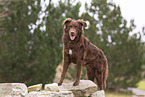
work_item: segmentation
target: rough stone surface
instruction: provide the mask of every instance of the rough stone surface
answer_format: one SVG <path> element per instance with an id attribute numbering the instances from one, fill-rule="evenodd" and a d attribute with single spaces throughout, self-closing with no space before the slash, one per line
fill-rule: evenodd
<path id="1" fill-rule="evenodd" d="M 63 91 L 57 92 L 45 91 L 41 91 L 37 92 L 33 91 L 34 92 L 30 92 L 26 97 L 74 97 L 72 91 Z"/>
<path id="2" fill-rule="evenodd" d="M 31 91 L 37 91 L 41 90 L 42 86 L 42 84 L 36 84 L 38 85 L 29 86 L 28 89 L 29 93 Z"/>
<path id="3" fill-rule="evenodd" d="M 50 91 L 57 92 L 59 91 L 58 86 L 58 84 L 57 83 L 54 83 L 50 84 L 46 84 L 44 88 L 46 91 Z"/>
<path id="4" fill-rule="evenodd" d="M 101 91 L 97 91 L 97 85 L 93 82 L 89 80 L 80 80 L 80 81 L 79 85 L 75 86 L 73 86 L 73 83 L 64 83 L 60 86 L 59 87 L 57 83 L 47 84 L 45 85 L 44 90 L 40 90 L 42 89 L 42 84 L 34 85 L 27 88 L 27 86 L 25 84 L 21 83 L 4 83 L 0 84 L 0 97 L 89 97 L 87 96 L 92 97 L 105 97 L 105 94 L 103 90 Z M 28 90 L 29 88 L 29 92 L 28 94 Z"/>
<path id="5" fill-rule="evenodd" d="M 93 82 L 89 80 L 80 80 L 80 81 L 79 85 L 75 86 L 73 86 L 73 83 L 63 83 L 60 87 L 59 85 L 59 90 L 62 91 L 72 91 L 73 93 L 76 97 L 83 96 L 88 96 L 97 91 L 97 85 Z"/>
<path id="6" fill-rule="evenodd" d="M 91 97 L 105 97 L 105 93 L 104 90 L 100 90 L 102 91 L 98 91 L 92 94 Z"/>
<path id="7" fill-rule="evenodd" d="M 17 97 L 26 96 L 24 95 L 28 94 L 28 90 L 26 85 L 22 83 L 1 83 L 0 86 L 0 97 Z"/>

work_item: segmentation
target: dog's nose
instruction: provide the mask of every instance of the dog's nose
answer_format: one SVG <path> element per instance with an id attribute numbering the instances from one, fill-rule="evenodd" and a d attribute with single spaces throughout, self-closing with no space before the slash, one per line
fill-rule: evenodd
<path id="1" fill-rule="evenodd" d="M 74 34 L 73 30 L 71 33 L 72 34 Z"/>

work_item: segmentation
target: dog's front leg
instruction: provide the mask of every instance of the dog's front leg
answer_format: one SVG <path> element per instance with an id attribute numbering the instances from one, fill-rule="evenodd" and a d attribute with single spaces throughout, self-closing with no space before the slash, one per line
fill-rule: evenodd
<path id="1" fill-rule="evenodd" d="M 77 69 L 75 82 L 73 83 L 73 87 L 74 86 L 78 85 L 81 77 L 81 73 L 83 62 L 77 62 Z"/>
<path id="2" fill-rule="evenodd" d="M 68 67 L 70 63 L 69 57 L 65 52 L 63 59 L 62 65 L 63 65 L 61 76 L 60 81 L 59 79 L 58 85 L 61 85 L 62 84 L 66 74 Z"/>

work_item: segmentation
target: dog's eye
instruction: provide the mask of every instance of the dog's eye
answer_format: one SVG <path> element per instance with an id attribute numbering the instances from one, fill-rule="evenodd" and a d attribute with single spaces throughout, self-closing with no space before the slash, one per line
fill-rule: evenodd
<path id="1" fill-rule="evenodd" d="M 71 27 L 73 26 L 68 26 Z"/>
<path id="2" fill-rule="evenodd" d="M 77 26 L 74 27 L 77 28 Z"/>

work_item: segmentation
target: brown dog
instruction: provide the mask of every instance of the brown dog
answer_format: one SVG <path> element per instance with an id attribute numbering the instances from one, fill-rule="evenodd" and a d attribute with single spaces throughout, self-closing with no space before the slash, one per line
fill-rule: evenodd
<path id="1" fill-rule="evenodd" d="M 97 84 L 101 90 L 106 88 L 106 81 L 108 74 L 108 65 L 107 60 L 103 52 L 97 47 L 91 43 L 89 41 L 84 35 L 83 27 L 86 27 L 87 25 L 85 21 L 81 20 L 73 20 L 70 18 L 67 19 L 63 21 L 64 29 L 62 40 L 63 42 L 63 60 L 62 65 L 63 63 L 63 68 L 61 76 L 61 78 L 58 83 L 58 85 L 61 85 L 65 77 L 65 75 L 67 71 L 69 64 L 72 63 L 77 64 L 77 68 L 76 77 L 75 81 L 73 85 L 75 86 L 79 84 L 79 82 L 81 75 L 81 70 L 82 66 L 84 66 L 86 67 L 87 75 L 88 79 L 93 81 L 96 80 L 97 82 Z"/>

